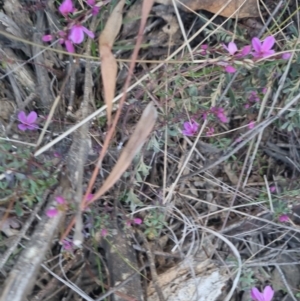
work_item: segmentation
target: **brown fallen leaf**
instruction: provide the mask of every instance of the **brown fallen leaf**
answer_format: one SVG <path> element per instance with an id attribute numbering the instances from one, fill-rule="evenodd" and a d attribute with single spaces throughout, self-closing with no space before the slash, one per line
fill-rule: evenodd
<path id="1" fill-rule="evenodd" d="M 108 125 L 111 125 L 112 102 L 115 95 L 115 91 L 117 72 L 117 63 L 111 50 L 117 36 L 120 30 L 122 23 L 122 11 L 126 0 L 121 0 L 114 9 L 107 22 L 104 29 L 99 37 L 99 50 L 101 62 L 101 72 L 104 89 L 104 94 L 105 102 L 107 106 L 107 115 Z"/>
<path id="2" fill-rule="evenodd" d="M 139 152 L 145 142 L 147 137 L 153 129 L 155 122 L 157 118 L 157 111 L 152 102 L 147 105 L 133 133 L 128 142 L 124 148 L 116 164 L 108 177 L 105 181 L 100 189 L 96 192 L 94 196 L 89 203 L 91 203 L 98 199 L 114 185 L 125 171 L 131 163 L 136 154 Z"/>
<path id="3" fill-rule="evenodd" d="M 205 10 L 213 13 L 217 13 L 220 9 L 225 8 L 218 14 L 225 17 L 230 17 L 235 11 L 233 18 L 241 18 L 254 17 L 259 16 L 259 13 L 257 5 L 257 0 L 214 0 L 179 0 L 175 2 L 178 3 L 178 7 L 181 9 L 187 10 L 187 8 L 191 10 Z M 167 5 L 172 5 L 173 0 L 155 0 L 155 2 Z"/>

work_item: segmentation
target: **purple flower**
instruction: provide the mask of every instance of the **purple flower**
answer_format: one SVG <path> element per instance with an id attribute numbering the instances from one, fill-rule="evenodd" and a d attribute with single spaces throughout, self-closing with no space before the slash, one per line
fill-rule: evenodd
<path id="1" fill-rule="evenodd" d="M 250 52 L 251 50 L 251 46 L 249 45 L 245 46 L 241 49 L 241 50 L 239 54 L 236 56 L 240 58 L 247 56 Z"/>
<path id="2" fill-rule="evenodd" d="M 288 215 L 284 214 L 280 216 L 279 217 L 279 221 L 282 222 L 288 222 L 289 220 L 289 219 Z"/>
<path id="3" fill-rule="evenodd" d="M 138 225 L 142 224 L 142 219 L 140 218 L 135 218 L 134 217 L 133 222 Z"/>
<path id="4" fill-rule="evenodd" d="M 58 197 L 55 197 L 56 202 L 59 204 L 65 204 L 66 203 L 65 199 L 61 196 L 56 196 Z"/>
<path id="5" fill-rule="evenodd" d="M 86 200 L 87 201 L 91 201 L 94 196 L 94 194 L 91 194 L 91 193 L 87 195 Z"/>
<path id="6" fill-rule="evenodd" d="M 73 4 L 72 0 L 64 0 L 60 6 L 59 7 L 59 12 L 63 15 L 67 15 L 68 13 L 72 13 L 74 10 Z"/>
<path id="7" fill-rule="evenodd" d="M 62 242 L 63 249 L 67 251 L 69 251 L 73 248 L 73 244 L 72 242 L 67 240 L 68 239 L 64 239 Z"/>
<path id="8" fill-rule="evenodd" d="M 224 113 L 224 109 L 222 108 L 213 107 L 212 106 L 211 111 L 221 122 L 226 123 L 228 122 L 228 120 L 225 114 Z"/>
<path id="9" fill-rule="evenodd" d="M 95 6 L 92 7 L 92 12 L 90 13 L 94 16 L 95 16 L 99 13 L 100 9 L 100 7 L 99 7 L 95 5 Z"/>
<path id="10" fill-rule="evenodd" d="M 237 58 L 241 58 L 246 56 L 250 53 L 251 47 L 250 45 L 244 46 L 238 53 L 238 49 L 235 43 L 234 42 L 230 42 L 227 47 L 224 43 L 223 46 L 230 54 L 231 55 L 236 55 Z"/>
<path id="11" fill-rule="evenodd" d="M 208 45 L 207 44 L 203 44 L 203 46 L 202 44 L 200 48 L 203 50 L 199 53 L 202 55 L 206 55 L 207 53 Z"/>
<path id="12" fill-rule="evenodd" d="M 206 133 L 207 136 L 212 136 L 214 133 L 214 128 L 213 127 L 209 127 Z"/>
<path id="13" fill-rule="evenodd" d="M 284 53 L 282 56 L 282 59 L 287 60 L 291 57 L 291 53 L 287 52 L 288 53 Z"/>
<path id="14" fill-rule="evenodd" d="M 252 39 L 252 45 L 254 49 L 253 56 L 257 58 L 262 58 L 267 57 L 275 53 L 275 51 L 271 49 L 274 45 L 275 41 L 275 39 L 273 36 L 269 36 L 262 42 L 257 38 L 256 37 Z"/>
<path id="15" fill-rule="evenodd" d="M 79 44 L 83 42 L 84 38 L 84 33 L 86 33 L 89 37 L 94 38 L 94 33 L 88 30 L 87 28 L 80 24 L 74 24 L 70 30 L 70 32 L 68 38 L 68 40 L 72 41 L 75 44 Z"/>
<path id="16" fill-rule="evenodd" d="M 59 43 L 61 44 L 65 44 L 65 46 L 68 52 L 70 53 L 74 53 L 75 51 L 74 45 L 73 45 L 72 41 L 69 40 L 66 36 L 66 32 L 62 31 L 59 31 L 58 34 L 60 36 Z"/>
<path id="17" fill-rule="evenodd" d="M 251 91 L 249 96 L 248 98 L 250 102 L 258 102 L 260 99 L 258 96 L 257 92 L 255 91 Z"/>
<path id="18" fill-rule="evenodd" d="M 225 67 L 225 71 L 228 73 L 235 73 L 236 72 L 236 68 L 230 65 L 228 65 Z"/>
<path id="19" fill-rule="evenodd" d="M 186 136 L 191 136 L 195 135 L 195 134 L 198 130 L 199 124 L 197 123 L 193 120 L 190 121 L 192 122 L 184 122 L 184 129 L 182 130 L 182 134 Z"/>
<path id="20" fill-rule="evenodd" d="M 255 126 L 255 121 L 250 121 L 248 125 L 248 129 L 253 129 Z"/>
<path id="21" fill-rule="evenodd" d="M 59 212 L 58 209 L 54 208 L 50 208 L 52 209 L 48 209 L 46 212 L 46 215 L 50 218 L 51 218 L 55 217 L 58 213 Z"/>
<path id="22" fill-rule="evenodd" d="M 74 53 L 75 51 L 75 50 L 74 46 L 70 40 L 65 40 L 64 43 L 66 48 L 69 53 Z"/>
<path id="23" fill-rule="evenodd" d="M 18 128 L 22 131 L 26 131 L 27 129 L 29 130 L 33 130 L 37 128 L 37 126 L 35 123 L 37 118 L 37 114 L 35 111 L 31 111 L 28 115 L 27 117 L 26 114 L 24 111 L 21 111 L 18 115 L 18 120 L 22 123 L 18 124 Z"/>
<path id="24" fill-rule="evenodd" d="M 103 229 L 102 228 L 100 232 L 102 237 L 106 237 L 108 234 L 108 230 L 104 228 Z"/>
<path id="25" fill-rule="evenodd" d="M 264 291 L 262 293 L 255 287 L 251 289 L 251 296 L 254 301 L 271 301 L 273 297 L 274 293 L 274 291 L 270 286 L 266 286 L 264 289 Z"/>
<path id="26" fill-rule="evenodd" d="M 271 193 L 275 193 L 276 191 L 276 187 L 277 186 L 273 185 L 269 187 Z"/>
<path id="27" fill-rule="evenodd" d="M 230 42 L 227 47 L 224 43 L 223 46 L 230 54 L 230 55 L 234 55 L 238 50 L 238 49 L 235 43 L 234 42 Z"/>
<path id="28" fill-rule="evenodd" d="M 47 42 L 52 41 L 53 38 L 52 35 L 45 35 L 42 37 L 42 41 Z"/>
<path id="29" fill-rule="evenodd" d="M 96 4 L 95 0 L 87 0 L 87 4 L 91 6 L 92 10 L 92 12 L 91 12 L 93 16 L 94 16 L 98 14 L 100 10 L 100 7 L 98 6 L 96 6 Z"/>

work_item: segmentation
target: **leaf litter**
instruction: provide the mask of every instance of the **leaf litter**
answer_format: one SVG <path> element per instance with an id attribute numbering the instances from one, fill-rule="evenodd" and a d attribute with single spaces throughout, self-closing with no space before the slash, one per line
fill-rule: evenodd
<path id="1" fill-rule="evenodd" d="M 297 69 L 299 58 L 290 51 L 296 47 L 292 24 L 282 29 L 273 19 L 283 22 L 288 15 L 296 19 L 297 6 L 286 4 L 281 14 L 267 1 L 266 6 L 274 10 L 274 16 L 262 5 L 258 11 L 257 1 L 180 1 L 179 18 L 172 1 L 146 1 L 105 3 L 88 1 L 91 14 L 94 6 L 100 7 L 96 35 L 99 42 L 82 40 L 77 46 L 74 34 L 69 36 L 78 50 L 86 56 L 71 58 L 62 53 L 59 43 L 42 52 L 42 32 L 49 35 L 53 24 L 60 25 L 55 6 L 42 2 L 13 16 L 10 4 L 5 1 L 2 24 L 12 28 L 1 35 L 1 57 L 4 61 L 0 69 L 3 88 L 1 94 L 1 134 L 0 173 L 2 221 L 2 240 L 15 236 L 13 243 L 0 244 L 2 254 L 0 287 L 4 289 L 1 298 L 20 301 L 23 295 L 40 300 L 56 300 L 67 294 L 72 298 L 79 294 L 84 300 L 102 300 L 113 294 L 117 300 L 143 300 L 143 291 L 156 300 L 203 300 L 229 300 L 234 293 L 238 301 L 261 296 L 265 288 L 275 290 L 274 300 L 282 298 L 287 292 L 293 299 L 297 298 L 296 284 L 282 265 L 292 266 L 297 260 L 298 241 L 294 239 L 298 232 L 298 120 Z M 70 136 L 74 123 L 65 113 L 76 111 L 77 123 L 92 115 L 91 107 L 105 109 L 106 113 L 91 120 Z M 58 208 L 55 216 L 47 219 L 43 205 L 52 209 L 55 197 L 63 194 L 68 207 Z M 38 13 L 38 33 L 31 40 L 28 31 L 31 9 Z M 238 50 L 250 44 L 255 37 L 251 57 L 239 60 L 239 52 L 231 51 L 233 44 Z M 262 25 L 251 28 L 241 18 L 251 17 L 258 24 L 269 24 L 267 28 Z M 77 16 L 85 6 L 83 2 L 67 13 Z M 190 157 L 186 160 L 200 130 L 201 138 Z M 34 269 L 28 268 L 30 254 L 36 254 Z M 171 200 L 164 206 L 165 193 L 173 188 Z M 25 62 L 32 53 L 38 57 L 33 63 Z M 64 139 L 50 146 L 51 141 L 62 134 Z M 171 187 L 180 171 L 183 175 L 175 187 Z M 122 81 L 118 74 L 122 68 L 127 77 Z M 31 275 L 31 282 L 21 281 L 25 274 Z M 77 19 L 89 28 L 89 19 Z M 269 32 L 260 38 L 256 30 Z M 55 76 L 63 73 L 64 84 Z M 21 238 L 31 236 L 30 245 Z M 39 271 L 41 262 L 48 274 Z M 39 255 L 33 250 L 41 245 Z M 130 87 L 130 93 L 120 95 Z M 47 20 L 40 15 L 46 11 Z M 268 42 L 272 37 L 276 46 Z M 68 103 L 72 94 L 75 101 Z M 21 241 L 28 246 L 24 251 Z M 29 291 L 22 290 L 21 282 Z M 204 285 L 218 283 L 215 287 Z M 286 55 L 277 54 L 281 49 Z M 14 0 L 16 8 L 21 4 Z M 272 97 L 264 89 L 272 91 Z M 197 124 L 197 128 L 186 125 Z"/>

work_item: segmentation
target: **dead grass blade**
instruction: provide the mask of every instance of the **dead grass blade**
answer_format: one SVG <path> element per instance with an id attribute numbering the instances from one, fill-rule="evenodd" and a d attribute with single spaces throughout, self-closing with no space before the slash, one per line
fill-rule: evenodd
<path id="1" fill-rule="evenodd" d="M 111 124 L 112 105 L 115 94 L 115 90 L 117 73 L 117 63 L 111 50 L 117 36 L 120 30 L 122 23 L 122 11 L 126 0 L 121 0 L 118 4 L 114 9 L 106 24 L 104 29 L 99 37 L 99 49 L 101 64 L 101 72 L 104 89 L 104 94 L 105 102 L 107 106 L 107 118 L 108 126 L 112 125 Z"/>
<path id="2" fill-rule="evenodd" d="M 128 142 L 124 148 L 116 164 L 108 177 L 98 192 L 96 192 L 90 203 L 98 199 L 114 185 L 129 166 L 135 156 L 140 150 L 154 126 L 157 116 L 157 111 L 152 102 L 147 105 L 133 133 Z"/>
<path id="3" fill-rule="evenodd" d="M 142 42 L 143 34 L 146 22 L 149 14 L 155 0 L 144 0 L 142 8 L 142 16 L 139 31 L 137 38 L 136 44 L 132 55 L 132 59 L 130 63 L 129 71 L 124 86 L 124 92 L 120 96 L 119 108 L 113 121 L 112 125 L 109 129 L 104 141 L 102 151 L 100 152 L 98 162 L 94 170 L 84 197 L 82 203 L 82 207 L 85 208 L 85 200 L 87 199 L 87 195 L 91 193 L 92 188 L 95 182 L 103 159 L 106 153 L 110 141 L 120 116 L 126 97 L 126 93 L 130 87 L 130 82 L 132 77 L 140 46 Z M 72 228 L 75 222 L 75 218 L 73 218 L 63 235 L 61 237 L 61 241 L 68 235 Z M 42 153 L 46 149 L 43 149 L 38 152 L 35 155 Z M 101 193 L 105 193 L 102 190 Z M 95 200 L 91 200 L 91 202 Z"/>

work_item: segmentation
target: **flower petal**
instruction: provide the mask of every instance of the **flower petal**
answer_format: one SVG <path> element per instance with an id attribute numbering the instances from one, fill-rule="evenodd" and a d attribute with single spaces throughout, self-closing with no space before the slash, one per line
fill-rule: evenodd
<path id="1" fill-rule="evenodd" d="M 25 112 L 24 111 L 20 111 L 22 112 L 19 112 L 18 116 L 18 120 L 23 123 L 27 123 L 27 117 Z"/>
<path id="2" fill-rule="evenodd" d="M 288 215 L 284 214 L 280 216 L 279 217 L 279 221 L 282 222 L 288 222 L 289 220 L 289 219 Z"/>
<path id="3" fill-rule="evenodd" d="M 249 54 L 251 50 L 251 46 L 249 45 L 245 46 L 244 46 L 241 51 L 240 55 L 242 56 L 240 57 L 243 57 Z"/>
<path id="4" fill-rule="evenodd" d="M 28 124 L 27 127 L 28 130 L 34 130 L 38 128 L 39 127 L 35 124 Z"/>
<path id="5" fill-rule="evenodd" d="M 97 6 L 93 6 L 92 9 L 91 15 L 92 14 L 94 16 L 95 16 L 99 13 L 100 9 L 101 8 Z"/>
<path id="6" fill-rule="evenodd" d="M 70 40 L 66 40 L 64 41 L 65 43 L 66 48 L 69 53 L 74 53 L 75 51 L 74 46 Z"/>
<path id="7" fill-rule="evenodd" d="M 188 130 L 182 130 L 182 134 L 186 136 L 192 136 L 191 132 Z"/>
<path id="8" fill-rule="evenodd" d="M 83 26 L 79 24 L 78 24 L 76 25 L 75 25 L 71 28 L 70 33 L 68 37 L 68 39 L 72 41 L 75 44 L 79 44 L 83 42 L 84 38 Z"/>
<path id="9" fill-rule="evenodd" d="M 87 27 L 82 26 L 82 30 L 91 38 L 94 38 L 95 37 L 94 33 L 86 28 Z"/>
<path id="10" fill-rule="evenodd" d="M 46 211 L 46 215 L 50 218 L 54 217 L 58 214 L 58 210 L 55 208 L 51 208 L 53 209 L 49 209 Z"/>
<path id="11" fill-rule="evenodd" d="M 74 11 L 72 0 L 64 0 L 60 6 L 59 7 L 59 12 L 63 15 L 65 15 Z"/>
<path id="12" fill-rule="evenodd" d="M 61 204 L 65 204 L 66 203 L 65 199 L 61 196 L 56 196 L 55 199 L 57 203 Z"/>
<path id="13" fill-rule="evenodd" d="M 22 131 L 26 131 L 27 129 L 27 125 L 23 124 L 18 124 L 18 128 Z"/>
<path id="14" fill-rule="evenodd" d="M 248 129 L 253 129 L 255 126 L 255 121 L 250 121 L 248 125 Z"/>
<path id="15" fill-rule="evenodd" d="M 287 60 L 291 57 L 291 53 L 287 52 L 288 53 L 284 53 L 282 56 L 282 59 Z"/>
<path id="16" fill-rule="evenodd" d="M 225 67 L 225 71 L 228 73 L 235 73 L 236 72 L 236 68 L 235 68 L 232 66 L 229 65 Z"/>
<path id="17" fill-rule="evenodd" d="M 234 55 L 237 51 L 238 50 L 236 44 L 234 42 L 230 42 L 228 45 L 228 50 L 231 55 Z"/>
<path id="18" fill-rule="evenodd" d="M 261 52 L 262 44 L 261 46 L 261 41 L 257 38 L 256 37 L 252 39 L 252 46 L 254 49 L 256 53 L 257 53 Z"/>
<path id="19" fill-rule="evenodd" d="M 187 130 L 191 130 L 191 123 L 187 121 L 188 122 L 184 122 L 184 125 L 183 125 L 186 131 Z"/>
<path id="20" fill-rule="evenodd" d="M 135 224 L 139 225 L 142 224 L 142 219 L 140 218 L 134 218 L 134 220 L 133 220 Z"/>
<path id="21" fill-rule="evenodd" d="M 268 50 L 264 52 L 262 56 L 263 57 L 267 57 L 272 55 L 276 52 L 273 50 Z"/>
<path id="22" fill-rule="evenodd" d="M 37 113 L 34 111 L 32 111 L 32 113 L 31 111 L 27 117 L 27 123 L 28 123 L 30 124 L 35 122 L 37 118 Z"/>
<path id="23" fill-rule="evenodd" d="M 262 293 L 255 287 L 254 286 L 251 290 L 251 298 L 256 301 L 264 301 L 264 297 Z"/>
<path id="24" fill-rule="evenodd" d="M 275 41 L 275 38 L 273 36 L 270 36 L 266 37 L 262 44 L 261 50 L 264 52 L 269 51 L 267 50 L 271 50 L 274 45 Z"/>
<path id="25" fill-rule="evenodd" d="M 264 301 L 271 301 L 274 295 L 274 291 L 270 286 L 266 286 L 264 289 L 263 293 Z"/>
<path id="26" fill-rule="evenodd" d="M 47 42 L 52 41 L 53 38 L 52 35 L 45 35 L 42 37 L 42 41 Z"/>

